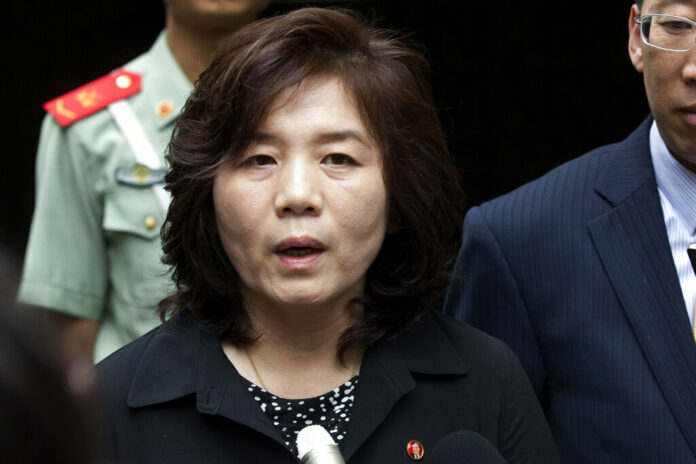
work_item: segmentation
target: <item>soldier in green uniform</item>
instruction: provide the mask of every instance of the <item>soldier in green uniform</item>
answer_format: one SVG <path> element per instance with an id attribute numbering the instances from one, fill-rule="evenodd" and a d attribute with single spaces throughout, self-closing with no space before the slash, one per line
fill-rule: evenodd
<path id="1" fill-rule="evenodd" d="M 50 325 L 69 354 L 96 362 L 158 324 L 154 309 L 159 301 L 171 291 L 171 285 L 167 270 L 160 262 L 160 227 L 165 219 L 168 197 L 162 186 L 165 171 L 164 154 L 176 118 L 200 72 L 207 66 L 212 52 L 222 38 L 256 18 L 271 0 L 165 0 L 166 27 L 149 51 L 127 64 L 120 70 L 46 104 L 48 112 L 42 126 L 36 166 L 36 201 L 19 294 L 19 302 L 43 308 Z"/>

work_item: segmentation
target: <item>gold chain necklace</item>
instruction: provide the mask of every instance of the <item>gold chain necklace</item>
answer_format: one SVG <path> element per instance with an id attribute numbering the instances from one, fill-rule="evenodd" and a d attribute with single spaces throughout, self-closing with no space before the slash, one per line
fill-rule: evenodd
<path id="1" fill-rule="evenodd" d="M 251 354 L 249 350 L 245 350 L 246 355 L 257 377 L 261 387 L 265 390 L 269 391 L 265 385 L 257 368 L 254 362 Z M 360 358 L 357 358 L 352 368 L 351 375 L 349 379 L 354 377 L 357 373 Z"/>

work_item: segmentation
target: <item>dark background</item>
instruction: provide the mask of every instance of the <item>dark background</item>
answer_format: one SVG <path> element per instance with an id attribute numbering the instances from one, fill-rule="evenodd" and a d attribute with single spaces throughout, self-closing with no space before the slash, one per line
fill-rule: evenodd
<path id="1" fill-rule="evenodd" d="M 516 2 L 505 0 L 495 2 L 388 0 L 322 3 L 355 7 L 382 26 L 408 30 L 431 61 L 434 93 L 450 148 L 459 168 L 469 207 L 504 193 L 597 146 L 622 139 L 649 113 L 640 75 L 635 72 L 627 55 L 627 29 L 630 0 L 605 2 L 592 14 L 578 2 Z M 164 10 L 161 0 L 85 0 L 74 2 L 10 2 L 2 34 L 3 50 L 2 120 L 3 165 L 0 171 L 0 230 L 1 260 L 19 269 L 29 228 L 34 197 L 34 159 L 43 112 L 42 103 L 117 68 L 148 49 L 164 25 Z M 307 3 L 285 1 L 271 5 L 267 15 Z"/>

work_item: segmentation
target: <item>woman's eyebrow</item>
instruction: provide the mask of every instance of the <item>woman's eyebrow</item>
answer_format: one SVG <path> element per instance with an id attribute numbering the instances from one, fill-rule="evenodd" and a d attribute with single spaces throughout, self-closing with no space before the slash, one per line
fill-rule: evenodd
<path id="1" fill-rule="evenodd" d="M 364 136 L 360 132 L 353 130 L 341 130 L 339 131 L 333 131 L 325 133 L 320 134 L 314 139 L 319 143 L 327 143 L 338 142 L 347 140 L 352 139 L 357 141 L 368 146 L 368 142 Z"/>
<path id="2" fill-rule="evenodd" d="M 257 131 L 251 139 L 251 142 L 256 143 L 265 143 L 280 142 L 281 138 L 277 136 L 267 132 L 261 131 Z"/>
<path id="3" fill-rule="evenodd" d="M 323 132 L 314 137 L 313 142 L 320 144 L 339 142 L 349 140 L 355 140 L 365 145 L 369 145 L 367 138 L 363 134 L 358 131 L 350 129 L 340 130 Z M 259 131 L 254 134 L 251 141 L 254 143 L 278 143 L 282 142 L 282 137 L 265 131 Z"/>

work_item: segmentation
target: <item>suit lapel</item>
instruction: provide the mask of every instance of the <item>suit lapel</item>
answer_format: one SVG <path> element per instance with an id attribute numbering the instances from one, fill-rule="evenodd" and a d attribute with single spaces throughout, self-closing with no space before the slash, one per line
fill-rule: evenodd
<path id="1" fill-rule="evenodd" d="M 648 132 L 652 120 L 647 120 L 610 155 L 606 167 L 598 179 L 595 190 L 614 206 L 610 212 L 594 219 L 588 225 L 596 249 L 629 321 L 668 404 L 691 448 L 696 455 L 696 397 L 696 349 L 669 245 L 649 151 Z"/>

